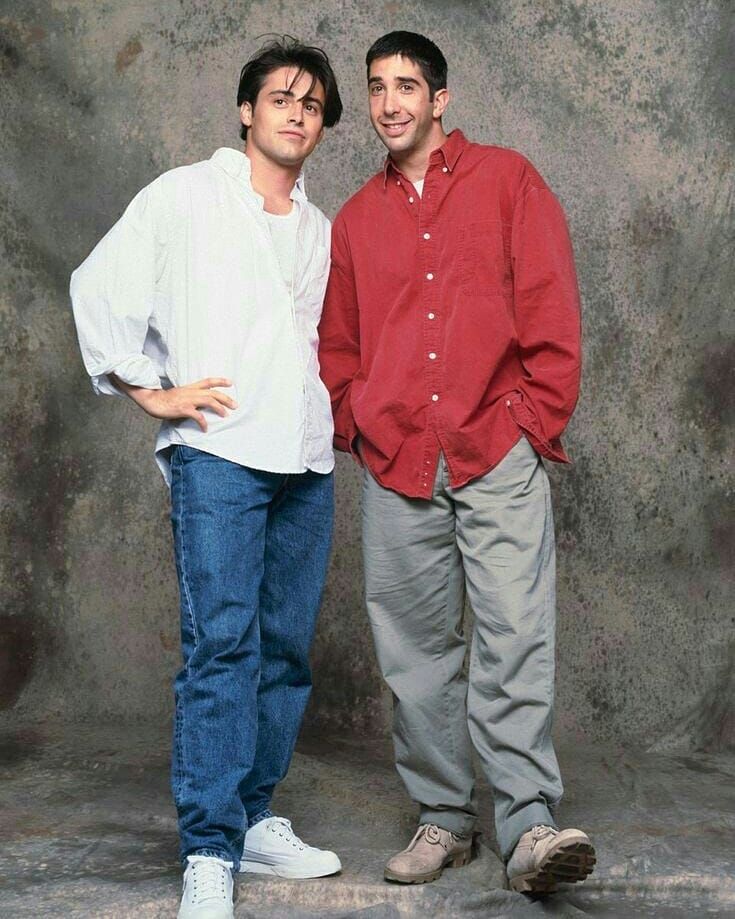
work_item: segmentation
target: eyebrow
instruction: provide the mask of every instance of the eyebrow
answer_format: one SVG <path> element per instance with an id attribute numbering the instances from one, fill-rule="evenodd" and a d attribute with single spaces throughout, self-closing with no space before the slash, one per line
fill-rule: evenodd
<path id="1" fill-rule="evenodd" d="M 271 96 L 280 95 L 287 96 L 291 98 L 295 98 L 295 94 L 291 90 L 285 89 L 272 90 L 268 95 Z M 315 103 L 323 109 L 323 104 L 321 100 L 316 97 L 309 95 L 305 95 L 298 100 L 298 101 Z"/>
<path id="2" fill-rule="evenodd" d="M 414 85 L 419 86 L 420 84 L 418 80 L 412 77 L 399 77 L 395 77 L 395 82 L 400 83 L 409 83 Z M 382 77 L 373 76 L 368 79 L 368 84 L 383 83 L 384 81 Z"/>

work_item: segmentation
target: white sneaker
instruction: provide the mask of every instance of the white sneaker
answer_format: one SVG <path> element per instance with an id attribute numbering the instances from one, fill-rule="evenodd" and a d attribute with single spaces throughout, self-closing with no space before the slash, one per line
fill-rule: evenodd
<path id="1" fill-rule="evenodd" d="M 232 873 L 233 863 L 211 856 L 191 855 L 187 857 L 188 864 L 184 874 L 182 899 L 177 919 L 233 919 L 233 880 Z"/>
<path id="2" fill-rule="evenodd" d="M 260 821 L 246 832 L 240 871 L 273 875 L 285 878 L 313 878 L 331 875 L 341 870 L 341 862 L 335 853 L 309 846 L 293 833 L 289 819 L 274 816 Z"/>

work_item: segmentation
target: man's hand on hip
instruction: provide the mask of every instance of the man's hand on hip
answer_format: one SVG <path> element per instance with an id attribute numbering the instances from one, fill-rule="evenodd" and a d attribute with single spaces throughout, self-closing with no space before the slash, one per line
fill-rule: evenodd
<path id="1" fill-rule="evenodd" d="M 209 377 L 193 383 L 168 389 L 149 389 L 130 385 L 121 380 L 113 374 L 109 374 L 112 381 L 147 413 L 153 417 L 161 419 L 177 419 L 190 418 L 196 421 L 203 432 L 207 432 L 207 421 L 200 409 L 207 408 L 224 418 L 228 414 L 227 409 L 237 409 L 237 403 L 229 396 L 215 389 L 218 386 L 232 386 L 231 381 L 225 378 Z"/>

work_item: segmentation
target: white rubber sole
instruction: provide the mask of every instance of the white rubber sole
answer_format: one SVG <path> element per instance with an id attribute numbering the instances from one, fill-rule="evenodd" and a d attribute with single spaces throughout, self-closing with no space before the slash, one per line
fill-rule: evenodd
<path id="1" fill-rule="evenodd" d="M 326 877 L 340 872 L 342 867 L 339 858 L 332 853 L 332 858 L 322 858 L 318 863 L 295 865 L 271 864 L 243 859 L 240 864 L 240 873 L 254 873 L 292 879 L 304 879 Z"/>

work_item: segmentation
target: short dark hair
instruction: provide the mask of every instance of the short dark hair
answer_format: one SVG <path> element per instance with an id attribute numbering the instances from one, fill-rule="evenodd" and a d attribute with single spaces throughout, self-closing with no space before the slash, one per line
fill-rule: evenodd
<path id="1" fill-rule="evenodd" d="M 240 74 L 237 96 L 238 108 L 246 101 L 254 108 L 257 97 L 268 75 L 281 67 L 294 67 L 298 69 L 293 83 L 306 71 L 312 78 L 311 91 L 318 80 L 322 85 L 325 93 L 325 99 L 323 123 L 325 127 L 333 127 L 340 119 L 343 108 L 335 76 L 326 53 L 321 48 L 305 45 L 287 34 L 273 39 L 263 46 L 243 67 Z M 248 128 L 241 124 L 240 137 L 246 140 Z"/>
<path id="2" fill-rule="evenodd" d="M 367 52 L 366 63 L 369 77 L 370 64 L 375 60 L 399 55 L 407 58 L 418 66 L 430 89 L 430 98 L 433 99 L 436 91 L 447 87 L 448 69 L 446 59 L 437 45 L 421 34 L 405 31 L 394 31 L 384 35 L 376 40 Z"/>

